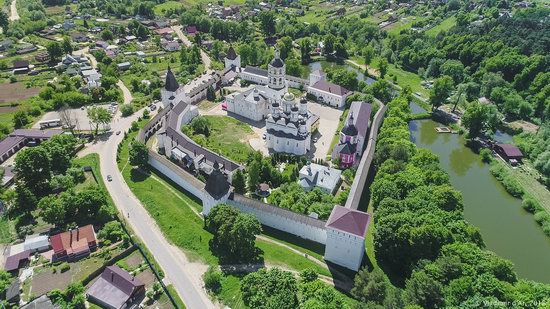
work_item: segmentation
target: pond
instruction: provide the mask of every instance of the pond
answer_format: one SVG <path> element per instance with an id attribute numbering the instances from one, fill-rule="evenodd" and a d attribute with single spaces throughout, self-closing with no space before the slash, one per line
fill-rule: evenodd
<path id="1" fill-rule="evenodd" d="M 439 156 L 442 168 L 449 173 L 451 184 L 463 194 L 465 219 L 480 230 L 487 248 L 499 255 L 512 261 L 519 277 L 544 282 L 550 282 L 550 240 L 533 219 L 533 215 L 522 209 L 520 200 L 513 197 L 507 193 L 502 185 L 491 175 L 488 165 L 482 162 L 479 156 L 465 146 L 464 137 L 456 134 L 436 134 L 435 127 L 442 125 L 432 120 L 416 120 L 410 122 L 411 138 L 418 147 L 429 149 Z M 509 141 L 509 136 L 500 133 L 499 139 L 503 141 Z"/>
<path id="2" fill-rule="evenodd" d="M 351 71 L 357 74 L 357 81 L 363 81 L 367 84 L 370 85 L 376 81 L 370 77 L 364 75 L 362 71 L 351 65 L 345 63 L 341 64 L 333 62 L 323 61 L 316 61 L 304 66 L 307 70 L 306 78 L 310 72 L 321 69 L 325 72 L 329 70 L 336 69 L 344 68 L 349 71 Z"/>

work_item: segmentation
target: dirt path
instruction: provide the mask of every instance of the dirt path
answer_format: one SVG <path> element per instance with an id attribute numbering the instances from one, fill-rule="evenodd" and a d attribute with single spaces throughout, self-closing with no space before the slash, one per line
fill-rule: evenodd
<path id="1" fill-rule="evenodd" d="M 9 20 L 11 21 L 15 21 L 20 19 L 20 17 L 17 11 L 16 0 L 13 0 L 10 6 L 10 13 Z"/>
<path id="2" fill-rule="evenodd" d="M 131 93 L 122 80 L 118 80 L 117 85 L 122 91 L 123 95 L 123 100 L 124 104 L 130 104 L 133 99 L 133 97 Z"/>
<path id="3" fill-rule="evenodd" d="M 174 30 L 178 37 L 182 40 L 183 44 L 187 47 L 191 47 L 193 44 L 184 34 L 181 26 L 172 26 L 171 28 Z M 201 59 L 205 67 L 205 70 L 209 70 L 211 67 L 211 60 L 206 52 L 201 49 L 200 48 L 201 58 Z"/>
<path id="4" fill-rule="evenodd" d="M 368 67 L 368 72 L 370 76 L 373 76 L 378 78 L 380 75 L 379 71 L 378 70 L 371 67 L 369 67 L 365 65 L 360 64 L 353 60 L 347 59 L 345 61 L 359 68 L 363 71 L 365 71 L 367 68 Z"/>

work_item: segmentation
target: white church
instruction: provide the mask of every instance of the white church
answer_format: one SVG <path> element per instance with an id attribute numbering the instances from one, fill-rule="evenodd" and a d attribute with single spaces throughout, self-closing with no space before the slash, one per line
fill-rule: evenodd
<path id="1" fill-rule="evenodd" d="M 268 64 L 267 79 L 267 85 L 255 85 L 250 89 L 243 92 L 230 95 L 226 98 L 228 112 L 234 113 L 243 117 L 256 121 L 265 121 L 266 127 L 266 140 L 268 148 L 276 152 L 287 153 L 297 155 L 305 155 L 311 150 L 311 136 L 312 130 L 319 121 L 319 117 L 309 112 L 307 100 L 303 99 L 298 102 L 293 94 L 289 93 L 286 78 L 286 67 L 276 49 L 274 59 Z M 232 53 L 228 52 L 234 59 L 226 59 L 226 63 L 236 67 L 236 56 Z"/>

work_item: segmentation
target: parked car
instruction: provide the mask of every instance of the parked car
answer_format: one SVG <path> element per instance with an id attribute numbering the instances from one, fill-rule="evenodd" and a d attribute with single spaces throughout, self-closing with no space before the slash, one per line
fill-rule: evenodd
<path id="1" fill-rule="evenodd" d="M 112 176 L 111 175 L 107 175 L 107 179 L 110 183 L 112 180 Z"/>
<path id="2" fill-rule="evenodd" d="M 157 108 L 157 106 L 153 104 L 150 106 L 150 110 L 153 111 Z"/>

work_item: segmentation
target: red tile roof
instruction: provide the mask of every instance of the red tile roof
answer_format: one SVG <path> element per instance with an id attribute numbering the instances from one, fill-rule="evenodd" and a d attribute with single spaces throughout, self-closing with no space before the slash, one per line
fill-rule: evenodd
<path id="1" fill-rule="evenodd" d="M 92 225 L 87 225 L 82 227 L 78 228 L 52 236 L 50 239 L 51 244 L 55 254 L 63 253 L 70 254 L 74 253 L 77 254 L 87 249 L 89 250 L 89 245 L 95 245 L 96 239 L 95 232 Z"/>
<path id="2" fill-rule="evenodd" d="M 333 210 L 325 226 L 328 228 L 334 229 L 361 237 L 365 237 L 366 232 L 369 224 L 371 216 L 367 213 L 359 211 L 336 205 Z"/>

